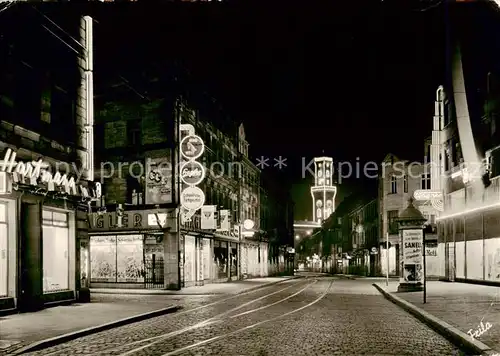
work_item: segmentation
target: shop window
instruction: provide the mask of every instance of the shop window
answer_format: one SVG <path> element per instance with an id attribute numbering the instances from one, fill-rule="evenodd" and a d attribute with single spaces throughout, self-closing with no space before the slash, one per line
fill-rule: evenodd
<path id="1" fill-rule="evenodd" d="M 142 235 L 120 235 L 116 236 L 90 236 L 90 254 L 91 282 L 144 283 L 144 243 Z"/>
<path id="2" fill-rule="evenodd" d="M 7 208 L 5 203 L 0 203 L 0 297 L 7 296 L 8 292 L 8 240 L 7 217 Z"/>
<path id="3" fill-rule="evenodd" d="M 47 210 L 43 210 L 43 221 L 42 225 L 43 233 L 43 293 L 49 293 L 69 289 L 69 237 L 68 214 Z"/>
<path id="4" fill-rule="evenodd" d="M 231 257 L 230 272 L 232 277 L 235 276 L 237 276 L 237 269 L 238 263 L 237 256 L 238 258 L 237 251 L 237 244 L 235 243 L 230 243 L 230 253 Z"/>
<path id="5" fill-rule="evenodd" d="M 392 210 L 387 212 L 387 216 L 388 230 L 389 234 L 397 234 L 399 229 L 399 225 L 397 219 L 399 215 L 399 211 L 397 210 Z"/>
<path id="6" fill-rule="evenodd" d="M 228 274 L 227 270 L 228 266 L 228 242 L 222 241 L 214 240 L 214 261 L 217 267 L 218 275 L 218 279 L 222 279 L 227 278 Z"/>

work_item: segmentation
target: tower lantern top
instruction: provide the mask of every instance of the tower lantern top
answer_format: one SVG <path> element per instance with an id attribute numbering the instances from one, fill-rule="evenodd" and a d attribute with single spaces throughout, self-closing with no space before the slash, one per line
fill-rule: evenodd
<path id="1" fill-rule="evenodd" d="M 335 199 L 337 191 L 337 187 L 333 185 L 333 159 L 330 157 L 316 157 L 314 160 L 314 183 L 311 189 L 311 193 L 313 201 L 313 221 L 320 224 L 334 212 L 335 208 Z"/>

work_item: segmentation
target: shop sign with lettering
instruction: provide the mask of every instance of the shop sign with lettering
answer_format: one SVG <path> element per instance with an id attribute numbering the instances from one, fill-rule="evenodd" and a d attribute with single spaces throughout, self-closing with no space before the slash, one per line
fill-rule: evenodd
<path id="1" fill-rule="evenodd" d="M 3 160 L 0 161 L 0 171 L 12 174 L 14 182 L 38 187 L 41 185 L 46 185 L 46 191 L 61 191 L 71 195 L 79 195 L 87 197 L 101 198 L 101 188 L 100 183 L 95 183 L 95 189 L 89 189 L 79 184 L 79 191 L 74 177 L 58 172 L 52 173 L 50 169 L 50 165 L 42 160 L 41 158 L 37 161 L 28 162 L 16 161 L 17 153 L 8 147 L 5 153 Z"/>
<path id="2" fill-rule="evenodd" d="M 203 154 L 204 150 L 204 143 L 202 139 L 198 136 L 194 135 L 190 135 L 183 138 L 180 145 L 181 151 L 181 155 L 185 158 L 189 160 L 193 160 L 199 158 Z"/>
<path id="3" fill-rule="evenodd" d="M 182 165 L 181 172 L 181 178 L 182 182 L 188 185 L 197 185 L 201 183 L 205 177 L 205 169 L 201 163 L 197 161 L 189 161 Z"/>
<path id="4" fill-rule="evenodd" d="M 96 219 L 89 219 L 89 230 L 92 231 L 126 230 L 138 230 L 149 229 L 158 230 L 159 226 L 149 224 L 148 221 L 150 216 L 155 213 L 164 218 L 163 222 L 164 222 L 163 228 L 170 228 L 172 232 L 176 231 L 176 217 L 174 212 L 164 213 L 158 213 L 157 211 L 149 210 L 140 211 L 136 210 L 134 211 L 124 211 L 121 217 L 121 224 L 116 212 L 103 213 L 102 215 L 98 215 Z"/>
<path id="5" fill-rule="evenodd" d="M 199 209 L 204 205 L 205 201 L 205 194 L 200 188 L 196 187 L 189 187 L 182 191 L 180 196 L 181 206 L 187 210 L 191 210 L 195 211 Z"/>

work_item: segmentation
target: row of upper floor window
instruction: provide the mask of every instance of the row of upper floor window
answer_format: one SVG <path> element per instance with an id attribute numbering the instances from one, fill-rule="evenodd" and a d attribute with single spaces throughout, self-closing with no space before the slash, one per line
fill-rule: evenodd
<path id="1" fill-rule="evenodd" d="M 26 66 L 20 66 L 14 76 L 5 71 L 0 74 L 0 118 L 5 121 L 14 123 L 65 145 L 72 145 L 76 143 L 77 133 L 75 129 L 76 115 L 76 82 L 69 76 L 56 72 L 49 72 L 41 73 Z"/>
<path id="2" fill-rule="evenodd" d="M 167 138 L 161 132 L 165 132 L 165 128 L 159 120 L 154 120 L 148 121 L 148 125 L 143 125 L 143 120 L 119 120 L 102 123 L 96 126 L 96 143 L 101 142 L 101 148 L 107 149 L 112 148 L 131 147 L 135 148 L 142 145 L 166 142 Z M 257 171 L 242 163 L 233 148 L 224 143 L 221 137 L 216 136 L 205 130 L 196 133 L 204 140 L 206 146 L 206 150 L 201 160 L 214 174 L 227 177 L 233 179 L 241 179 L 243 184 L 256 185 L 260 185 L 260 177 Z"/>
<path id="3" fill-rule="evenodd" d="M 390 179 L 390 183 L 389 192 L 391 194 L 396 194 L 401 193 L 401 188 L 403 193 L 408 193 L 409 189 L 409 176 L 407 175 L 400 176 L 396 175 L 392 175 Z M 431 189 L 431 173 L 422 173 L 420 176 L 419 185 L 418 189 Z"/>
<path id="4" fill-rule="evenodd" d="M 359 224 L 365 222 L 376 220 L 379 216 L 378 211 L 378 204 L 377 200 L 374 200 L 369 203 L 365 205 L 361 208 L 349 214 L 349 220 L 355 224 Z M 338 223 L 341 224 L 342 218 L 339 217 Z"/>

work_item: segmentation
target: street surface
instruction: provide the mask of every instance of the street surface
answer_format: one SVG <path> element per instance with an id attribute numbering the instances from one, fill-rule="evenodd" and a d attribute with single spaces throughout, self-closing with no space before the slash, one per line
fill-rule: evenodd
<path id="1" fill-rule="evenodd" d="M 458 355 L 462 354 L 455 346 L 397 306 L 388 301 L 370 284 L 374 281 L 346 280 L 311 274 L 304 278 L 292 280 L 236 296 L 204 298 L 203 304 L 196 296 L 184 296 L 185 309 L 176 313 L 150 319 L 85 337 L 47 349 L 34 352 L 29 355 L 138 355 L 157 355 L 161 356 L 178 355 L 220 355 L 224 356 L 247 355 L 315 355 Z"/>

